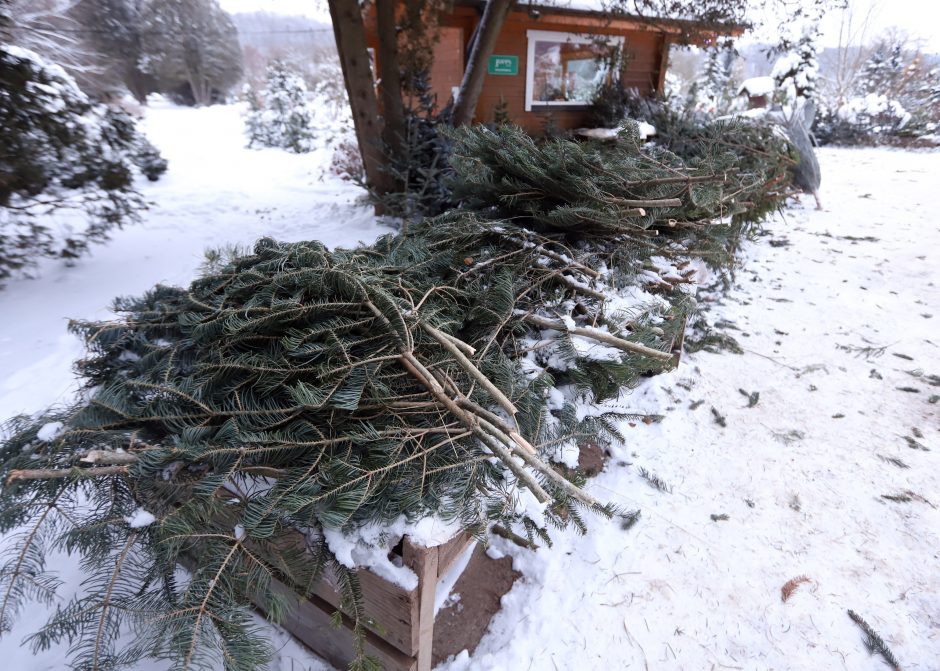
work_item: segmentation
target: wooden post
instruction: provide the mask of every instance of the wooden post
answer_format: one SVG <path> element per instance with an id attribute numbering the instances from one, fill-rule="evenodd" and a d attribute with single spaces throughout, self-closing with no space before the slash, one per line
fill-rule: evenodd
<path id="1" fill-rule="evenodd" d="M 398 39 L 395 8 L 397 4 L 396 0 L 376 0 L 376 20 L 379 39 L 377 66 L 380 76 L 378 88 L 382 105 L 382 112 L 384 119 L 383 138 L 392 155 L 401 159 L 405 133 L 405 115 L 402 97 L 401 73 L 398 55 Z"/>
<path id="2" fill-rule="evenodd" d="M 455 104 L 453 114 L 453 122 L 455 126 L 466 125 L 472 122 L 477 102 L 481 93 L 486 72 L 488 58 L 493 52 L 497 38 L 514 3 L 514 0 L 488 0 L 486 7 L 477 29 L 477 35 L 469 55 L 467 64 Z"/>
<path id="3" fill-rule="evenodd" d="M 665 78 L 668 70 L 669 56 L 671 45 L 671 40 L 669 36 L 664 34 L 662 38 L 662 43 L 658 75 L 655 92 L 657 94 L 662 95 L 664 91 Z"/>
<path id="4" fill-rule="evenodd" d="M 418 599 L 418 636 L 417 671 L 430 671 L 432 663 L 432 653 L 434 618 L 434 609 L 438 579 L 439 547 L 428 548 L 413 544 L 406 536 L 403 546 L 403 564 L 414 571 L 418 577 L 419 592 Z"/>
<path id="5" fill-rule="evenodd" d="M 391 176 L 384 168 L 385 163 L 382 148 L 383 123 L 379 115 L 362 16 L 358 0 L 328 0 L 336 43 L 353 118 L 358 143 L 368 183 L 380 194 L 389 193 L 393 186 Z"/>

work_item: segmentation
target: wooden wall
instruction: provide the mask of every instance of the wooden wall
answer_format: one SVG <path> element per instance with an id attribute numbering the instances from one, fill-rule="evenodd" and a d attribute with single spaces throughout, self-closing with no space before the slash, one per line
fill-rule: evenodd
<path id="1" fill-rule="evenodd" d="M 535 30 L 624 36 L 625 51 L 628 56 L 623 75 L 624 84 L 647 94 L 661 89 L 667 35 L 662 30 L 631 21 L 610 21 L 569 13 L 544 13 L 536 19 L 526 11 L 512 11 L 508 17 L 494 49 L 494 55 L 516 55 L 519 61 L 518 75 L 486 75 L 473 122 L 484 123 L 493 121 L 494 112 L 501 99 L 505 100 L 510 118 L 531 133 L 541 134 L 550 120 L 560 128 L 576 128 L 587 124 L 587 107 L 574 108 L 536 106 L 529 112 L 525 112 L 525 90 L 528 42 L 526 31 Z M 452 14 L 442 20 L 443 31 L 435 52 L 435 61 L 431 74 L 431 85 L 438 98 L 439 108 L 450 100 L 452 87 L 459 86 L 462 77 L 467 47 L 480 15 L 475 8 L 457 5 Z M 366 25 L 370 45 L 377 45 L 374 22 L 367 13 Z"/>
<path id="2" fill-rule="evenodd" d="M 538 134 L 543 131 L 550 117 L 555 125 L 562 128 L 574 128 L 582 126 L 588 121 L 586 109 L 533 107 L 532 111 L 525 112 L 525 90 L 528 42 L 527 30 L 537 30 L 624 36 L 625 50 L 628 56 L 623 77 L 626 86 L 636 88 L 644 95 L 658 90 L 666 35 L 659 31 L 642 30 L 640 26 L 605 22 L 596 19 L 560 14 L 544 14 L 535 20 L 526 11 L 514 11 L 508 17 L 494 49 L 495 55 L 516 55 L 520 62 L 518 75 L 486 75 L 474 118 L 475 122 L 483 123 L 493 121 L 494 112 L 501 99 L 505 100 L 510 118 L 531 133 Z M 449 26 L 461 26 L 466 42 L 472 34 L 478 15 L 474 8 L 457 6 L 445 24 Z M 461 61 L 456 69 L 440 73 L 439 80 L 432 79 L 432 84 L 443 104 L 451 86 L 459 84 L 463 66 Z"/>

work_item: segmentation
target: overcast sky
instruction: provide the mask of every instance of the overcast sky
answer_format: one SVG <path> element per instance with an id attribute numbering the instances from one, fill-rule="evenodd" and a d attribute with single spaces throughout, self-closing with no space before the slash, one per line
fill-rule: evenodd
<path id="1" fill-rule="evenodd" d="M 855 30 L 865 22 L 865 17 L 870 15 L 863 41 L 869 41 L 879 33 L 890 27 L 897 27 L 920 41 L 925 50 L 940 53 L 940 0 L 850 0 L 850 12 Z M 268 11 L 273 13 L 303 15 L 329 23 L 329 15 L 326 0 L 219 0 L 223 8 L 230 12 Z M 824 21 L 823 43 L 826 47 L 838 44 L 841 12 L 831 12 Z M 773 40 L 773 28 L 766 39 Z M 565 0 L 558 0 L 557 4 L 563 5 Z"/>
<path id="2" fill-rule="evenodd" d="M 267 11 L 272 13 L 292 15 L 301 15 L 324 21 L 329 23 L 329 13 L 326 0 L 219 0 L 219 4 L 227 11 L 231 13 L 242 12 Z"/>

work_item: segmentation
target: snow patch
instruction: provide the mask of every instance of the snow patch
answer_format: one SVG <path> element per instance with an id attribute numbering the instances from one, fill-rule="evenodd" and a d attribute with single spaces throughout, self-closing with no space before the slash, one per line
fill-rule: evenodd
<path id="1" fill-rule="evenodd" d="M 760 76 L 747 79 L 742 83 L 738 90 L 738 95 L 745 94 L 755 97 L 772 95 L 775 89 L 775 82 L 773 76 Z"/>
<path id="2" fill-rule="evenodd" d="M 135 529 L 144 528 L 154 523 L 157 520 L 153 514 L 141 507 L 129 516 L 125 516 L 123 519 L 131 528 Z"/>
<path id="3" fill-rule="evenodd" d="M 42 441 L 48 442 L 54 439 L 59 435 L 60 435 L 64 427 L 64 423 L 57 421 L 44 424 L 37 432 L 37 438 Z"/>
<path id="4" fill-rule="evenodd" d="M 466 568 L 476 548 L 476 542 L 472 542 L 453 563 L 445 574 L 441 578 L 436 586 L 434 613 L 437 614 L 439 610 L 452 603 L 459 601 L 459 595 L 454 595 L 455 598 L 451 599 L 452 591 L 454 587 Z"/>
<path id="5" fill-rule="evenodd" d="M 430 516 L 411 522 L 402 515 L 387 524 L 370 523 L 350 531 L 339 529 L 325 529 L 323 533 L 327 544 L 339 562 L 348 568 L 368 568 L 381 577 L 407 590 L 412 590 L 418 587 L 418 578 L 412 570 L 395 562 L 390 556 L 391 550 L 406 535 L 416 544 L 432 547 L 445 543 L 455 536 L 461 528 L 458 522 L 441 520 Z"/>

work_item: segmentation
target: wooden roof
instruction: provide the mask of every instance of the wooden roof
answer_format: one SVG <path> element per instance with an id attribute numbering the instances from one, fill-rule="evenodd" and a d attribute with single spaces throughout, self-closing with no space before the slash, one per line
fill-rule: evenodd
<path id="1" fill-rule="evenodd" d="M 630 30 L 652 30 L 672 35 L 680 39 L 684 38 L 693 44 L 707 42 L 718 36 L 740 36 L 748 26 L 726 22 L 707 22 L 699 20 L 630 14 L 605 8 L 602 0 L 559 0 L 555 2 L 543 0 L 536 0 L 531 2 L 518 2 L 512 10 L 519 12 L 527 12 L 535 18 L 540 16 L 551 15 L 554 22 L 563 21 L 567 17 L 572 24 L 606 26 L 617 29 Z M 455 0 L 455 6 L 475 7 L 482 13 L 487 0 Z"/>

